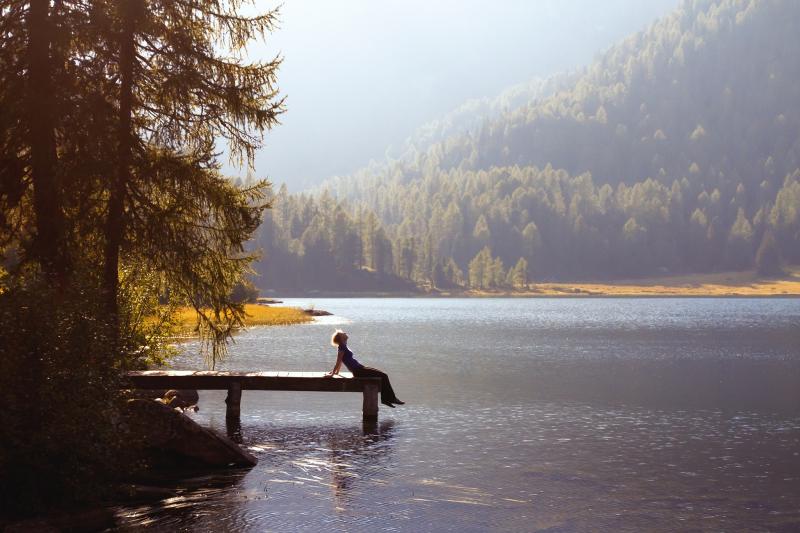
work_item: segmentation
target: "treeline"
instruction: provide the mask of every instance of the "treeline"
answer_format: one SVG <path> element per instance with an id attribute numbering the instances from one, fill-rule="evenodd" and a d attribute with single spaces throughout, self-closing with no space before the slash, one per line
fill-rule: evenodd
<path id="1" fill-rule="evenodd" d="M 363 208 L 352 210 L 348 204 L 335 201 L 329 194 L 323 194 L 320 198 L 310 195 L 289 195 L 284 185 L 272 200 L 273 208 L 266 212 L 253 245 L 262 251 L 261 258 L 254 263 L 257 274 L 254 283 L 262 289 L 276 288 L 305 290 L 320 289 L 348 291 L 357 290 L 414 290 L 415 286 L 407 276 L 395 275 L 393 245 L 374 212 Z"/>
<path id="2" fill-rule="evenodd" d="M 781 262 L 799 263 L 800 159 L 800 37 L 793 25 L 800 17 L 800 3 L 789 1 L 688 0 L 672 14 L 605 53 L 564 90 L 564 77 L 529 90 L 532 99 L 503 113 L 485 111 L 488 118 L 475 128 L 462 111 L 420 132 L 403 157 L 327 183 L 328 192 L 290 197 L 281 192 L 258 237 L 264 251 L 259 286 L 329 288 L 345 279 L 356 288 L 361 274 L 406 280 L 422 286 L 483 288 L 523 286 L 531 280 L 594 279 L 759 267 L 765 273 L 776 273 Z M 464 123 L 468 131 L 438 140 Z M 498 105 L 482 103 L 480 109 L 498 109 Z M 303 260 L 311 248 L 313 261 Z M 504 95 L 499 101 L 518 102 Z"/>
<path id="3" fill-rule="evenodd" d="M 562 170 L 513 167 L 474 172 L 444 171 L 405 185 L 399 183 L 375 185 L 380 201 L 378 209 L 352 208 L 326 194 L 289 196 L 282 189 L 260 230 L 258 243 L 266 251 L 259 267 L 261 287 L 375 289 L 376 285 L 359 285 L 359 273 L 369 270 L 396 284 L 398 278 L 429 287 L 522 288 L 531 281 L 600 278 L 758 268 L 765 274 L 778 273 L 780 260 L 800 263 L 800 171 L 788 177 L 776 194 L 764 189 L 762 202 L 754 206 L 747 197 L 743 184 L 709 191 L 685 179 L 665 185 L 651 179 L 632 185 L 596 185 L 588 174 L 572 177 Z"/>

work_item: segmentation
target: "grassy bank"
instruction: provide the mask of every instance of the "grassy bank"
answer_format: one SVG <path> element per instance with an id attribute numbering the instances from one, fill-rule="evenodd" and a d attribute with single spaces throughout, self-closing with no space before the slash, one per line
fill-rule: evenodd
<path id="1" fill-rule="evenodd" d="M 277 307 L 253 304 L 245 304 L 246 315 L 245 320 L 245 326 L 263 326 L 290 325 L 310 322 L 314 319 L 298 308 L 286 307 Z M 176 334 L 188 334 L 194 331 L 197 322 L 195 310 L 186 306 L 178 309 L 174 316 Z"/>
<path id="2" fill-rule="evenodd" d="M 451 295 L 482 296 L 496 296 L 500 295 L 521 296 L 614 296 L 631 297 L 642 296 L 703 297 L 745 296 L 756 297 L 781 296 L 800 296 L 800 268 L 795 268 L 784 276 L 777 278 L 761 278 L 754 271 L 655 277 L 601 282 L 537 283 L 528 290 L 511 292 L 475 291 Z"/>

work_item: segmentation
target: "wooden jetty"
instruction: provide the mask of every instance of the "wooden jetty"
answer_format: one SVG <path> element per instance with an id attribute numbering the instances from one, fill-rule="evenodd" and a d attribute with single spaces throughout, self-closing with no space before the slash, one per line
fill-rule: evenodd
<path id="1" fill-rule="evenodd" d="M 363 394 L 363 419 L 369 421 L 377 420 L 378 412 L 378 396 L 380 389 L 380 378 L 354 378 L 350 372 L 343 372 L 334 377 L 325 377 L 325 372 L 302 372 L 280 371 L 254 372 L 153 370 L 155 371 L 132 371 L 127 373 L 129 384 L 135 389 L 160 389 L 227 390 L 226 408 L 226 418 L 239 419 L 242 390 L 285 391 L 350 392 L 359 392 Z"/>

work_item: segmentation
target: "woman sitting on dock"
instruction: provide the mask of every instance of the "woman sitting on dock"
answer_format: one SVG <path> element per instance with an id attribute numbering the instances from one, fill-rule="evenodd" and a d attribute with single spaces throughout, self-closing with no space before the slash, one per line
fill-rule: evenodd
<path id="1" fill-rule="evenodd" d="M 332 337 L 331 341 L 332 345 L 338 347 L 337 359 L 334 367 L 332 371 L 326 375 L 331 377 L 338 374 L 342 363 L 349 369 L 355 378 L 376 377 L 381 377 L 381 403 L 390 407 L 395 407 L 395 405 L 402 405 L 405 403 L 396 397 L 387 374 L 374 368 L 366 367 L 354 359 L 353 352 L 348 349 L 347 345 L 348 335 L 341 330 L 336 330 Z"/>

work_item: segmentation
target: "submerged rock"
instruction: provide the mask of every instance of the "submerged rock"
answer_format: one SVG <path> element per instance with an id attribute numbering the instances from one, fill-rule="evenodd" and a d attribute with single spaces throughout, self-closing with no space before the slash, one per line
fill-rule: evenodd
<path id="1" fill-rule="evenodd" d="M 127 402 L 127 407 L 131 431 L 142 438 L 144 447 L 163 458 L 167 456 L 190 463 L 217 467 L 238 466 L 255 466 L 258 460 L 226 437 L 201 426 L 189 417 L 169 406 L 152 400 L 132 399 Z"/>

